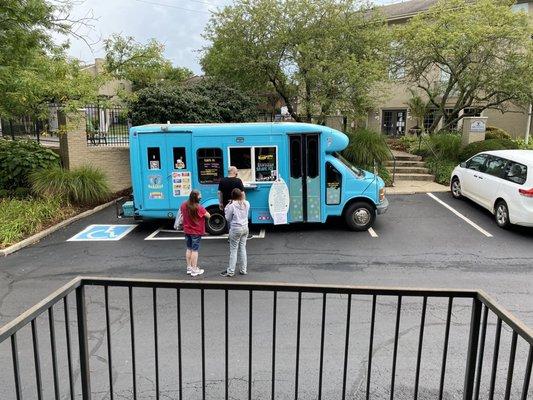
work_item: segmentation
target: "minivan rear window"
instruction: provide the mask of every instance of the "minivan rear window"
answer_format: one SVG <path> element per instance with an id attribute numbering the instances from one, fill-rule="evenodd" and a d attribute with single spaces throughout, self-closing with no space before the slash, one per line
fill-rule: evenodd
<path id="1" fill-rule="evenodd" d="M 510 161 L 507 166 L 504 177 L 507 180 L 521 185 L 525 183 L 527 178 L 527 166 L 516 162 Z"/>

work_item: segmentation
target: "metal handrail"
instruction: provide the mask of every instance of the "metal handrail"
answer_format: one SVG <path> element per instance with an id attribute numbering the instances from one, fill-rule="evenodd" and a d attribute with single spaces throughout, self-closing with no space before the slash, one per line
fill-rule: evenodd
<path id="1" fill-rule="evenodd" d="M 385 141 L 386 146 L 391 156 L 391 158 L 393 162 L 393 169 L 392 180 L 391 184 L 393 185 L 395 181 L 396 167 L 396 158 L 394 155 L 387 142 Z"/>
<path id="2" fill-rule="evenodd" d="M 432 152 L 436 159 L 440 159 L 439 155 L 437 154 L 433 148 L 433 147 L 429 141 L 427 140 L 423 134 L 420 135 L 420 136 L 422 140 L 423 140 L 425 144 L 430 150 Z"/>
<path id="3" fill-rule="evenodd" d="M 446 368 L 446 359 L 453 303 L 454 298 L 472 299 L 472 308 L 463 392 L 463 399 L 474 399 L 479 392 L 488 313 L 493 312 L 497 318 L 497 338 L 494 345 L 499 347 L 499 331 L 504 322 L 512 331 L 512 340 L 509 353 L 509 364 L 505 392 L 508 399 L 511 392 L 518 336 L 530 345 L 522 388 L 522 398 L 526 399 L 528 391 L 533 361 L 533 331 L 481 290 L 390 287 L 273 283 L 206 281 L 195 280 L 133 279 L 94 277 L 76 277 L 0 329 L 0 343 L 10 338 L 16 399 L 22 399 L 22 389 L 17 342 L 17 332 L 31 323 L 37 390 L 42 393 L 42 383 L 36 318 L 48 311 L 54 390 L 58 399 L 59 388 L 54 311 L 54 306 L 63 299 L 67 340 L 68 369 L 71 397 L 75 396 L 74 391 L 74 371 L 79 370 L 82 398 L 87 400 L 91 398 L 91 370 L 89 365 L 90 353 L 88 344 L 87 311 L 85 304 L 85 287 L 98 286 L 104 287 L 109 379 L 109 391 L 113 394 L 111 335 L 109 312 L 110 308 L 108 290 L 112 287 L 128 287 L 133 377 L 135 378 L 135 334 L 133 318 L 134 313 L 132 297 L 133 288 L 151 288 L 153 292 L 153 314 L 156 374 L 156 391 L 159 395 L 157 289 L 177 289 L 179 359 L 181 363 L 180 293 L 182 289 L 195 289 L 200 291 L 201 344 L 202 366 L 202 393 L 205 399 L 206 388 L 205 363 L 205 328 L 204 291 L 223 291 L 225 295 L 224 305 L 225 333 L 226 397 L 228 388 L 228 291 L 249 292 L 249 363 L 248 392 L 251 399 L 252 371 L 252 304 L 254 292 L 272 292 L 273 299 L 272 397 L 275 389 L 276 322 L 278 293 L 298 293 L 298 329 L 296 346 L 297 360 L 300 349 L 300 326 L 302 293 L 322 294 L 322 312 L 320 342 L 319 398 L 321 399 L 327 295 L 347 295 L 346 335 L 344 352 L 343 397 L 345 398 L 350 327 L 350 315 L 352 296 L 364 295 L 372 297 L 372 310 L 367 379 L 367 396 L 370 385 L 376 303 L 377 295 L 397 298 L 392 377 L 391 384 L 391 398 L 394 398 L 394 387 L 402 297 L 417 297 L 423 299 L 417 360 L 415 399 L 418 389 L 423 335 L 427 302 L 428 298 L 449 298 L 448 303 L 440 391 L 442 393 Z M 75 291 L 76 298 L 77 333 L 79 365 L 74 369 L 69 330 L 69 320 L 67 296 Z M 492 377 L 496 376 L 497 363 L 492 363 Z M 136 399 L 136 384 L 133 378 L 133 392 Z M 494 383 L 489 390 L 494 394 Z M 296 382 L 298 382 L 298 366 L 296 372 Z M 182 384 L 180 371 L 180 389 Z"/>

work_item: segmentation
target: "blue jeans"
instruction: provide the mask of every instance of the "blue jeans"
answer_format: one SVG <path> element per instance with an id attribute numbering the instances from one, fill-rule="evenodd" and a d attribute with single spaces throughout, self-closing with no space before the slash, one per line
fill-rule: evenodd
<path id="1" fill-rule="evenodd" d="M 249 231 L 247 226 L 239 228 L 231 227 L 229 233 L 230 251 L 229 266 L 227 270 L 228 273 L 233 274 L 235 273 L 236 265 L 239 264 L 241 272 L 247 272 L 247 261 L 246 244 L 247 238 Z"/>
<path id="2" fill-rule="evenodd" d="M 187 249 L 194 251 L 199 251 L 200 245 L 201 236 L 197 235 L 190 235 L 186 234 L 185 236 Z"/>

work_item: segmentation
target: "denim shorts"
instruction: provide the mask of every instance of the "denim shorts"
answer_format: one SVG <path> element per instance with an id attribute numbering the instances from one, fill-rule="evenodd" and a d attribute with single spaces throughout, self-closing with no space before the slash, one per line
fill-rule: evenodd
<path id="1" fill-rule="evenodd" d="M 195 251 L 198 251 L 200 247 L 201 236 L 199 235 L 190 235 L 186 234 L 185 236 L 187 249 Z"/>

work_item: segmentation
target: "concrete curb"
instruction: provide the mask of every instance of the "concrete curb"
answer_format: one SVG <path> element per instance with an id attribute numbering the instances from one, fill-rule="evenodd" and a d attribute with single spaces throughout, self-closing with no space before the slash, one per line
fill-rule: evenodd
<path id="1" fill-rule="evenodd" d="M 6 256 L 39 241 L 43 238 L 56 231 L 76 221 L 91 215 L 108 207 L 123 198 L 121 197 L 91 209 L 83 212 L 59 223 L 48 228 L 4 249 L 0 250 L 0 256 Z"/>
<path id="2" fill-rule="evenodd" d="M 386 191 L 386 195 L 409 195 L 420 194 L 435 193 L 439 192 L 443 193 L 446 192 L 450 192 L 450 190 L 449 189 L 445 190 L 417 190 L 401 189 L 396 191 L 392 190 L 388 190 Z"/>

